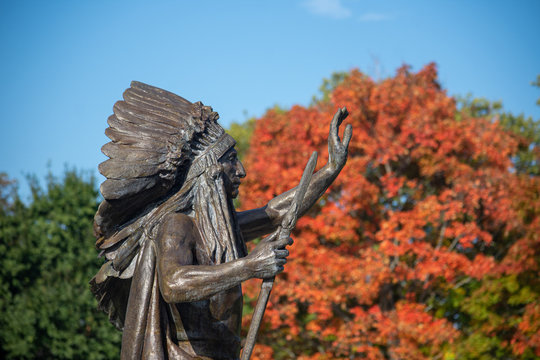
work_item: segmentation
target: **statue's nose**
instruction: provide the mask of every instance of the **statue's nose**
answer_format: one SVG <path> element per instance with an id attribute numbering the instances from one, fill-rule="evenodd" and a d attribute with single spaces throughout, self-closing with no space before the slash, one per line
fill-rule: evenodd
<path id="1" fill-rule="evenodd" d="M 239 160 L 237 163 L 236 175 L 242 178 L 246 176 L 246 173 L 242 163 Z"/>

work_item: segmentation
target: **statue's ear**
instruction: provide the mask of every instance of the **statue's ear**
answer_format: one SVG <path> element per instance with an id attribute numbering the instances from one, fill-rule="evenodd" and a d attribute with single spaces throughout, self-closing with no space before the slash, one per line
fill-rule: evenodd
<path id="1" fill-rule="evenodd" d="M 218 163 L 214 164 L 212 164 L 205 173 L 208 177 L 215 180 L 216 179 L 222 175 L 224 171 L 224 168 L 222 164 Z"/>

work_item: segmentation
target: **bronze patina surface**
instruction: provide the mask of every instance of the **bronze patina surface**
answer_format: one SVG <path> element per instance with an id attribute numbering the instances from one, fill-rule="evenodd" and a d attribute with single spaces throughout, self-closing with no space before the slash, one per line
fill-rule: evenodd
<path id="1" fill-rule="evenodd" d="M 348 124 L 342 141 L 338 136 L 339 127 L 348 114 L 346 108 L 338 109 L 330 125 L 328 163 L 309 178 L 299 204 L 295 206 L 296 187 L 272 199 L 262 208 L 239 212 L 232 206 L 242 179 L 247 176 L 234 148 L 235 142 L 217 122 L 218 114 L 200 102 L 192 103 L 170 92 L 138 82 L 134 82 L 124 93 L 124 99 L 114 105 L 114 114 L 109 117 L 106 132 L 111 141 L 103 146 L 102 151 L 110 159 L 100 164 L 99 170 L 107 178 L 99 187 L 104 199 L 95 215 L 94 228 L 97 239 L 96 246 L 106 261 L 91 282 L 91 287 L 98 300 L 99 308 L 107 313 L 112 323 L 123 332 L 121 359 L 238 359 L 241 351 L 240 329 L 242 314 L 242 282 L 252 278 L 270 279 L 283 270 L 289 253 L 285 246 L 293 244 L 288 232 L 279 231 L 292 204 L 295 208 L 296 217 L 305 214 L 331 184 L 345 165 L 352 128 Z M 266 235 L 249 255 L 244 242 Z"/>

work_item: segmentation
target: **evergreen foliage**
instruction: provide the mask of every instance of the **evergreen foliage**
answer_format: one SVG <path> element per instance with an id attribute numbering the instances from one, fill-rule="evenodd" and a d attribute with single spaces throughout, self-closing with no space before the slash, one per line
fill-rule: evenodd
<path id="1" fill-rule="evenodd" d="M 61 180 L 49 175 L 43 189 L 34 177 L 29 179 L 32 197 L 28 204 L 24 203 L 10 187 L 13 183 L 4 175 L 0 184 L 3 194 L 0 213 L 0 294 L 0 357 L 7 359 L 113 359 L 119 356 L 121 334 L 110 325 L 104 314 L 96 309 L 96 302 L 89 289 L 88 280 L 99 270 L 100 261 L 93 246 L 95 240 L 92 233 L 93 216 L 98 206 L 95 179 L 68 169 Z"/>

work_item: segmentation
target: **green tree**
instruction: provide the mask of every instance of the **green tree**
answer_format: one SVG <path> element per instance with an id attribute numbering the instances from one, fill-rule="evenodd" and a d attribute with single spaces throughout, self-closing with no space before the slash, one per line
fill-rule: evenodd
<path id="1" fill-rule="evenodd" d="M 68 169 L 61 180 L 49 175 L 44 190 L 35 178 L 30 178 L 31 200 L 26 204 L 15 194 L 10 197 L 4 196 L 0 209 L 0 290 L 0 357 L 8 359 L 89 359 L 118 358 L 121 334 L 110 325 L 104 315 L 96 309 L 96 302 L 89 289 L 88 281 L 97 271 L 100 262 L 93 247 L 92 220 L 98 204 L 95 179 Z M 6 193 L 11 183 L 5 175 L 1 178 L 2 193 Z"/>
<path id="2" fill-rule="evenodd" d="M 495 258 L 501 261 L 498 276 L 489 276 L 477 281 L 472 281 L 450 290 L 447 297 L 440 299 L 439 314 L 459 318 L 463 335 L 456 345 L 456 359 L 508 359 L 512 358 L 535 359 L 539 356 L 538 345 L 540 328 L 539 317 L 540 304 L 538 291 L 540 284 L 538 277 L 538 229 L 540 213 L 540 194 L 537 183 L 537 178 L 540 173 L 539 161 L 540 157 L 540 123 L 522 114 L 516 115 L 503 111 L 502 103 L 469 97 L 457 99 L 461 112 L 458 117 L 468 116 L 473 118 L 488 117 L 496 121 L 513 135 L 517 143 L 517 149 L 512 158 L 514 169 L 521 179 L 519 189 L 522 199 L 515 202 L 514 207 L 523 218 L 524 227 L 521 232 L 511 231 L 501 228 L 494 240 L 492 251 Z M 540 86 L 540 75 L 532 85 Z M 536 103 L 540 105 L 540 98 Z"/>
<path id="3" fill-rule="evenodd" d="M 519 173 L 523 173 L 531 175 L 540 175 L 540 123 L 522 114 L 518 115 L 503 111 L 503 107 L 502 102 L 498 101 L 491 102 L 484 98 L 473 98 L 470 94 L 464 97 L 457 97 L 458 108 L 461 110 L 457 115 L 457 120 L 459 121 L 464 118 L 473 118 L 490 117 L 495 120 L 506 129 L 511 131 L 518 143 L 518 150 L 512 159 L 515 169 Z M 537 80 L 531 84 L 540 87 L 540 74 Z M 536 104 L 540 105 L 540 97 Z"/>
<path id="4" fill-rule="evenodd" d="M 0 172 L 0 211 L 7 208 L 9 201 L 15 196 L 16 190 L 16 181 L 9 178 L 7 174 L 3 172 Z"/>
<path id="5" fill-rule="evenodd" d="M 535 86 L 536 87 L 540 88 L 540 74 L 538 74 L 536 80 L 531 83 L 531 85 Z M 536 104 L 540 106 L 540 96 L 537 100 Z"/>
<path id="6" fill-rule="evenodd" d="M 242 161 L 249 147 L 250 142 L 253 132 L 255 124 L 255 118 L 250 118 L 241 123 L 233 122 L 227 131 L 227 133 L 233 137 L 237 142 L 235 147 L 237 151 L 239 159 Z"/>
<path id="7" fill-rule="evenodd" d="M 324 103 L 329 101 L 332 93 L 334 89 L 344 81 L 349 76 L 348 72 L 333 72 L 329 78 L 323 78 L 322 83 L 319 88 L 319 95 L 312 96 L 312 104 L 320 103 Z"/>

